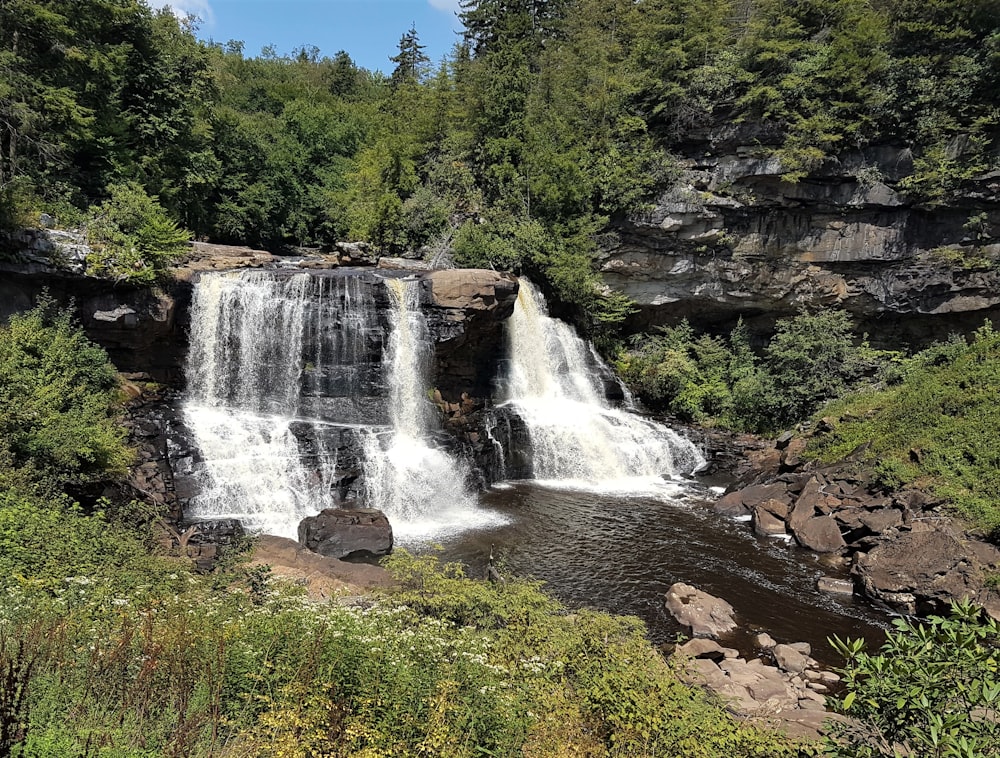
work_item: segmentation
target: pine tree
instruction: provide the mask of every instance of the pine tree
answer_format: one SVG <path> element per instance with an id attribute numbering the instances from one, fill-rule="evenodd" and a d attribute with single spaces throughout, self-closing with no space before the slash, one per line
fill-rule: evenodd
<path id="1" fill-rule="evenodd" d="M 391 76 L 391 82 L 395 87 L 405 83 L 417 83 L 422 80 L 429 64 L 429 59 L 424 52 L 425 46 L 420 44 L 419 37 L 414 25 L 409 30 L 401 36 L 399 43 L 399 53 L 389 58 L 396 66 Z"/>

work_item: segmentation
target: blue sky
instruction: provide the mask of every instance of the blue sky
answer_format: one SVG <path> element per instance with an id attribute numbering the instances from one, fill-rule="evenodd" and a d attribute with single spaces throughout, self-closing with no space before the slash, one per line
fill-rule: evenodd
<path id="1" fill-rule="evenodd" d="M 388 58 L 396 53 L 400 36 L 414 23 L 427 55 L 436 63 L 451 50 L 461 26 L 456 14 L 459 0 L 148 0 L 151 7 L 170 5 L 177 14 L 192 13 L 200 18 L 199 37 L 225 43 L 232 39 L 244 41 L 246 56 L 258 55 L 263 46 L 273 44 L 279 54 L 285 54 L 302 45 L 315 45 L 323 55 L 330 56 L 345 49 L 359 66 L 389 72 L 393 68 Z"/>

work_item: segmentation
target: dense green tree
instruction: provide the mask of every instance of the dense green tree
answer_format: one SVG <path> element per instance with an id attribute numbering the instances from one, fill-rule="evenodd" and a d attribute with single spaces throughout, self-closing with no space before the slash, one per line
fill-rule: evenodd
<path id="1" fill-rule="evenodd" d="M 390 80 L 393 85 L 398 86 L 407 83 L 417 83 L 422 79 L 426 71 L 429 59 L 424 52 L 425 46 L 420 44 L 418 35 L 415 27 L 411 27 L 400 39 L 398 53 L 389 60 L 395 64 Z"/>
<path id="2" fill-rule="evenodd" d="M 80 93 L 68 85 L 66 74 L 81 53 L 74 43 L 73 16 L 68 3 L 43 2 L 39 0 L 3 0 L 0 4 L 0 192 L 7 196 L 16 191 L 27 194 L 40 192 L 41 179 L 66 166 L 72 143 L 89 136 L 94 114 L 81 102 Z"/>

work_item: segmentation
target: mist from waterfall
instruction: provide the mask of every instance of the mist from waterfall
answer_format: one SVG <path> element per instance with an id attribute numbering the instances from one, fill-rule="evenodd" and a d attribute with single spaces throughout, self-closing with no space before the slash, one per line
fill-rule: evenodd
<path id="1" fill-rule="evenodd" d="M 470 472 L 466 462 L 431 444 L 434 409 L 428 398 L 429 380 L 428 366 L 432 344 L 419 303 L 418 281 L 390 278 L 386 283 L 392 300 L 391 331 L 384 359 L 386 380 L 389 387 L 391 428 L 388 432 L 373 430 L 366 436 L 364 477 L 367 503 L 385 512 L 398 540 L 419 539 L 503 521 L 495 515 L 478 508 L 476 498 L 465 486 Z"/>
<path id="2" fill-rule="evenodd" d="M 667 427 L 630 412 L 613 408 L 606 401 L 602 376 L 610 373 L 587 343 L 580 338 L 568 324 L 548 316 L 542 296 L 527 279 L 521 278 L 517 304 L 509 321 L 510 367 L 504 388 L 506 400 L 526 425 L 531 448 L 530 459 L 534 478 L 563 486 L 626 492 L 662 491 L 668 478 L 689 474 L 705 462 L 696 446 Z"/>

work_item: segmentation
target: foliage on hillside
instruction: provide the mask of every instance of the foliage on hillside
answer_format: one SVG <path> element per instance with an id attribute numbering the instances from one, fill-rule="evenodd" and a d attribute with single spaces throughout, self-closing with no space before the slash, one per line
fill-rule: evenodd
<path id="1" fill-rule="evenodd" d="M 1000 334 L 987 325 L 978 330 L 969 344 L 958 338 L 928 349 L 901 363 L 894 386 L 849 395 L 823 409 L 820 414 L 841 419 L 833 431 L 814 438 L 809 445 L 811 454 L 830 462 L 860 450 L 859 457 L 871 464 L 880 482 L 891 488 L 911 484 L 927 488 L 954 504 L 961 514 L 987 531 L 1000 527 L 1000 411 Z"/>
<path id="2" fill-rule="evenodd" d="M 636 336 L 631 347 L 619 351 L 615 367 L 634 392 L 651 409 L 667 412 L 684 420 L 761 433 L 773 433 L 806 419 L 821 403 L 841 395 L 864 378 L 874 374 L 891 356 L 871 349 L 863 342 L 857 345 L 848 313 L 833 310 L 778 320 L 774 336 L 759 356 L 750 347 L 748 335 L 742 323 L 725 338 L 696 333 L 688 323 L 658 330 L 657 334 Z"/>
<path id="3" fill-rule="evenodd" d="M 27 219 L 44 209 L 74 224 L 85 208 L 107 202 L 115 187 L 134 181 L 194 235 L 231 243 L 322 246 L 346 237 L 365 239 L 384 252 L 446 248 L 453 239 L 460 262 L 523 269 L 568 305 L 581 325 L 597 335 L 616 327 L 628 312 L 627 303 L 596 288 L 594 235 L 611 219 L 639 208 L 680 175 L 669 150 L 709 123 L 721 121 L 763 122 L 773 127 L 779 141 L 760 149 L 777 153 L 793 182 L 839 151 L 879 142 L 905 143 L 913 148 L 916 170 L 899 185 L 919 200 L 942 203 L 966 179 L 994 166 L 998 115 L 995 81 L 1000 71 L 1000 18 L 995 1 L 745 0 L 473 0 L 463 3 L 464 38 L 437 68 L 430 67 L 416 29 L 403 30 L 389 75 L 359 69 L 343 50 L 328 58 L 309 46 L 281 56 L 272 47 L 247 57 L 240 42 L 199 43 L 191 23 L 130 0 L 70 0 L 10 0 L 0 5 L 0 217 Z"/>

